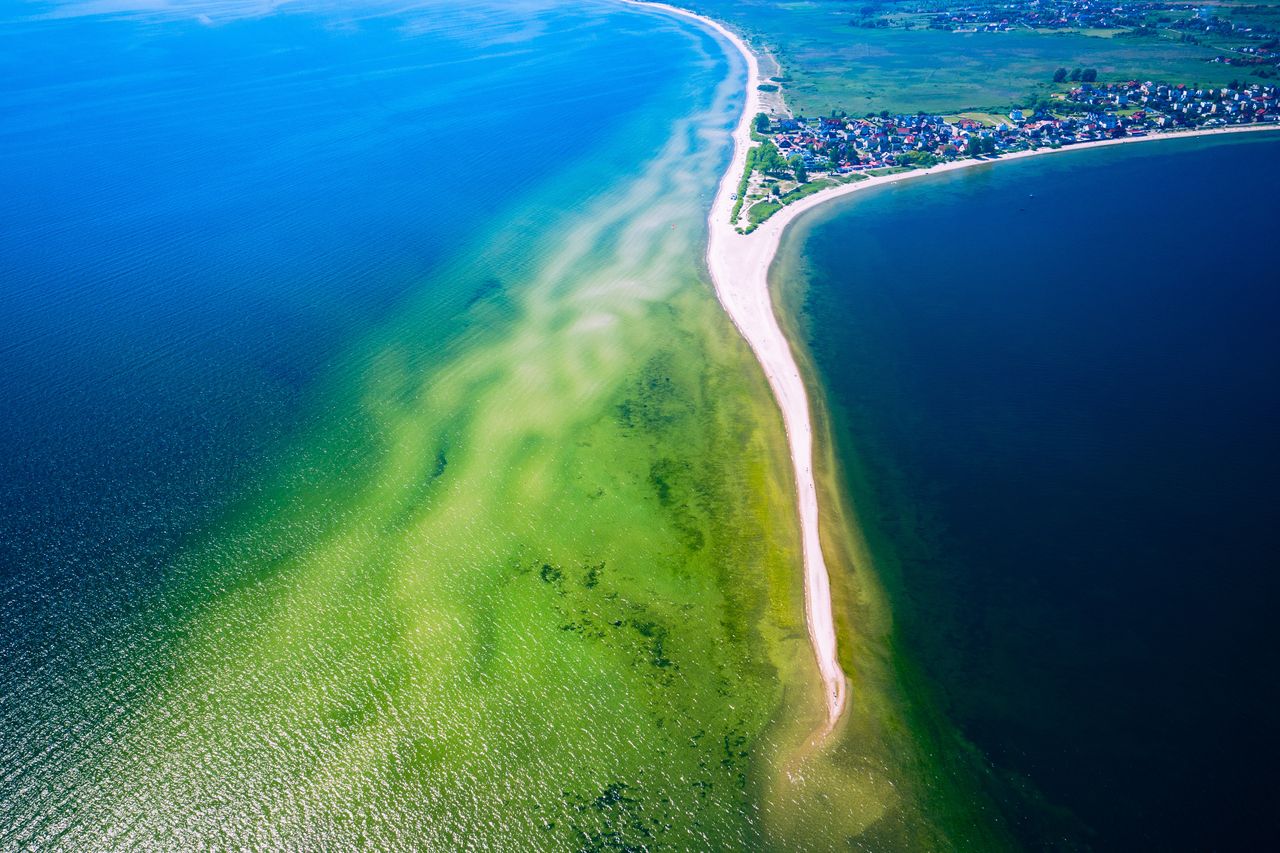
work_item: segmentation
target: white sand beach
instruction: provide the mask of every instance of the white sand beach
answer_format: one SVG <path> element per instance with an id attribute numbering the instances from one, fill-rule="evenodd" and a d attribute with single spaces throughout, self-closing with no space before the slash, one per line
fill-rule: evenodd
<path id="1" fill-rule="evenodd" d="M 1058 149 L 1045 148 L 1001 155 L 990 159 L 952 161 L 931 168 L 880 176 L 823 190 L 784 207 L 747 236 L 739 233 L 730 225 L 734 194 L 745 167 L 746 154 L 752 143 L 750 123 L 760 109 L 758 61 L 754 53 L 741 38 L 716 21 L 674 6 L 638 0 L 642 5 L 693 20 L 721 36 L 743 55 L 748 71 L 742 114 L 733 135 L 735 152 L 719 187 L 710 213 L 707 264 L 719 300 L 760 361 L 782 412 L 796 481 L 803 550 L 807 625 L 826 693 L 829 733 L 843 712 L 847 697 L 847 678 L 838 661 L 829 576 L 819 538 L 819 510 L 813 470 L 813 441 L 811 415 L 805 386 L 789 343 L 775 318 L 768 285 L 768 273 L 786 228 L 800 215 L 834 199 L 874 187 L 935 174 L 1037 156 L 1114 145 L 1230 133 L 1274 131 L 1280 128 L 1260 125 L 1178 132 L 1083 143 Z"/>
<path id="2" fill-rule="evenodd" d="M 845 705 L 847 679 L 837 659 L 835 631 L 828 573 L 819 540 L 817 492 L 812 471 L 812 429 L 806 389 L 790 347 L 774 315 L 767 284 L 767 274 L 785 224 L 776 228 L 762 227 L 750 236 L 739 235 L 730 225 L 731 198 L 745 166 L 746 153 L 751 144 L 749 122 L 758 110 L 758 64 L 755 55 L 739 37 L 714 20 L 664 4 L 644 3 L 650 7 L 694 19 L 729 41 L 743 56 L 749 68 L 742 116 L 734 133 L 733 158 L 721 182 L 710 213 L 707 263 L 719 300 L 760 361 L 782 412 L 796 479 L 803 550 L 807 626 L 827 695 L 828 729 L 840 718 Z M 774 218 L 781 219 L 787 208 Z"/>

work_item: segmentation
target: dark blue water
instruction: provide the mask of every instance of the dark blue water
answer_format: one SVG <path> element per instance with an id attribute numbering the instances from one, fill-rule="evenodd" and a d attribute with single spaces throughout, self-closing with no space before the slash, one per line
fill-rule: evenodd
<path id="1" fill-rule="evenodd" d="M 1275 800 L 1276 617 L 1280 542 L 1280 335 L 1280 279 L 1274 249 L 1280 181 L 1280 144 L 1273 138 L 1231 143 L 1171 142 L 1038 158 L 870 192 L 803 229 L 791 257 L 807 287 L 798 316 L 829 397 L 848 488 L 893 596 L 900 651 L 922 669 L 941 708 L 994 765 L 994 790 L 1010 823 L 1029 848 L 1084 845 L 1105 849 L 1246 849 L 1268 833 Z"/>

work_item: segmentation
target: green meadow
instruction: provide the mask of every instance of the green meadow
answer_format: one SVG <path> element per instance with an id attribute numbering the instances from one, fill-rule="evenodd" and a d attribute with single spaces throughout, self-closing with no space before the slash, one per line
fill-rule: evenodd
<path id="1" fill-rule="evenodd" d="M 789 108 L 802 114 L 827 114 L 836 109 L 855 114 L 880 111 L 950 113 L 986 109 L 1003 111 L 1034 93 L 1045 94 L 1064 88 L 1051 83 L 1056 68 L 1095 67 L 1101 81 L 1147 79 L 1216 85 L 1247 77 L 1248 70 L 1207 62 L 1222 50 L 1210 45 L 1182 44 L 1163 35 L 1134 37 L 1109 31 L 1093 33 L 1020 30 L 1006 33 L 955 33 L 924 29 L 868 29 L 850 25 L 854 8 L 845 4 L 767 0 L 691 0 L 690 7 L 730 24 L 773 53 L 784 71 L 784 90 Z"/>

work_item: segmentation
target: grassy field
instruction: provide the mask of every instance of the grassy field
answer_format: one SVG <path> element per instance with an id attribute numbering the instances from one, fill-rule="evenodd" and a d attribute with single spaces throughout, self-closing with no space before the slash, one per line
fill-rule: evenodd
<path id="1" fill-rule="evenodd" d="M 1220 47 L 1179 43 L 1171 33 L 1142 37 L 1106 32 L 1062 32 L 954 33 L 923 29 L 867 29 L 850 26 L 852 7 L 843 4 L 770 0 L 687 0 L 687 6 L 725 21 L 772 50 L 785 71 L 787 104 L 796 112 L 814 114 L 840 109 L 856 114 L 872 111 L 953 113 L 986 108 L 1000 110 L 1025 100 L 1030 93 L 1057 91 L 1050 80 L 1056 67 L 1097 67 L 1100 82 L 1138 78 L 1218 85 L 1247 76 L 1248 70 L 1207 61 L 1222 51 Z"/>
<path id="2" fill-rule="evenodd" d="M 826 179 L 817 179 L 801 185 L 787 192 L 782 196 L 781 200 L 784 205 L 788 204 L 820 191 L 826 188 L 835 185 L 833 181 Z"/>
<path id="3" fill-rule="evenodd" d="M 943 117 L 952 122 L 967 119 L 975 121 L 986 126 L 996 126 L 1009 121 L 1007 114 L 979 111 L 968 111 L 949 115 Z"/>
<path id="4" fill-rule="evenodd" d="M 780 203 L 772 201 L 761 201 L 754 204 L 748 211 L 748 216 L 751 226 L 757 226 L 784 206 Z"/>
<path id="5" fill-rule="evenodd" d="M 744 201 L 753 167 L 755 148 L 748 149 L 744 167 L 744 171 L 736 190 L 736 199 L 731 212 L 730 221 L 736 223 Z M 753 135 L 756 135 L 753 130 Z"/>
<path id="6" fill-rule="evenodd" d="M 865 174 L 871 177 L 880 177 L 909 171 L 914 167 L 906 166 L 892 166 L 869 170 Z"/>
<path id="7" fill-rule="evenodd" d="M 768 198 L 756 202 L 748 210 L 748 232 L 753 230 L 774 214 L 785 206 L 829 187 L 836 185 L 839 181 L 826 178 L 820 178 L 803 184 L 785 183 L 791 188 L 776 199 Z M 737 221 L 737 211 L 740 207 L 740 203 L 736 207 L 733 221 Z"/>

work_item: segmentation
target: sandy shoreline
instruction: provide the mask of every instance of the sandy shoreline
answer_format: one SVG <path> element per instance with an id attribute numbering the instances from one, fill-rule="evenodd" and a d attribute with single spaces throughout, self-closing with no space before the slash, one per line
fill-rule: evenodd
<path id="1" fill-rule="evenodd" d="M 638 4 L 693 20 L 722 37 L 741 53 L 749 70 L 742 114 L 733 134 L 733 158 L 719 185 L 710 213 L 707 263 L 719 301 L 758 358 L 781 409 L 795 474 L 803 550 L 807 626 L 825 688 L 829 732 L 843 712 L 847 697 L 847 678 L 838 662 L 829 577 L 819 538 L 819 514 L 813 468 L 812 422 L 805 385 L 788 342 L 774 314 L 767 276 L 786 228 L 800 215 L 828 201 L 873 187 L 944 172 L 1035 156 L 1115 145 L 1231 133 L 1274 131 L 1280 127 L 1258 125 L 1179 132 L 1082 143 L 1057 149 L 1046 148 L 1010 153 L 992 159 L 952 161 L 930 168 L 875 177 L 826 189 L 784 207 L 749 235 L 739 234 L 730 223 L 734 192 L 744 170 L 747 150 L 751 147 L 750 121 L 759 110 L 759 66 L 754 52 L 739 37 L 717 21 L 667 4 L 636 0 Z"/>
<path id="2" fill-rule="evenodd" d="M 750 121 L 758 110 L 758 61 L 745 42 L 716 21 L 668 5 L 644 2 L 645 6 L 691 19 L 726 39 L 741 53 L 749 69 L 742 115 L 733 135 L 734 149 L 732 160 L 719 186 L 709 216 L 709 238 L 706 259 L 719 301 L 756 355 L 765 372 L 782 414 L 796 480 L 804 565 L 804 583 L 807 625 L 825 690 L 829 731 L 844 711 L 848 681 L 838 661 L 829 578 L 819 540 L 817 495 L 812 469 L 812 430 L 806 389 L 789 344 L 774 315 L 766 278 L 783 228 L 767 232 L 763 227 L 747 237 L 739 234 L 730 226 L 731 196 L 745 167 L 746 153 L 751 144 Z"/>
<path id="3" fill-rule="evenodd" d="M 1211 129 L 1169 132 L 1145 136 L 1085 142 L 1055 149 L 1045 148 L 1007 153 L 987 159 L 950 161 L 930 168 L 872 177 L 854 183 L 828 188 L 786 206 L 760 225 L 747 239 L 763 236 L 767 232 L 773 236 L 765 238 L 774 243 L 774 252 L 788 224 L 804 212 L 830 200 L 858 191 L 885 184 L 972 167 L 995 164 L 1035 156 L 1070 152 L 1117 145 L 1175 139 L 1184 139 L 1229 134 L 1275 131 L 1280 130 L 1280 125 L 1249 125 Z"/>

